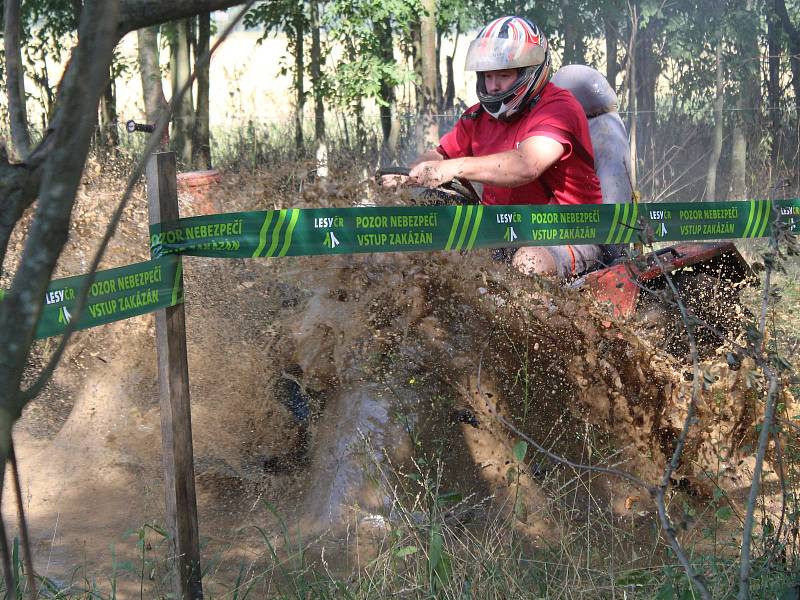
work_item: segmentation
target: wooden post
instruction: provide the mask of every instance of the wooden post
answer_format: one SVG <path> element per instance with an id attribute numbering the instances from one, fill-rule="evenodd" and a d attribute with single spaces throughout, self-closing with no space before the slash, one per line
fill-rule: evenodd
<path id="1" fill-rule="evenodd" d="M 190 401 L 184 306 L 180 304 L 155 312 L 155 321 L 162 432 L 163 460 L 166 497 L 166 519 L 172 538 L 174 589 L 176 600 L 199 600 L 203 598 L 200 564 L 199 541 L 193 460 Z M 147 165 L 146 176 L 150 223 L 154 224 L 178 219 L 176 161 L 174 152 L 161 152 L 152 155 Z"/>

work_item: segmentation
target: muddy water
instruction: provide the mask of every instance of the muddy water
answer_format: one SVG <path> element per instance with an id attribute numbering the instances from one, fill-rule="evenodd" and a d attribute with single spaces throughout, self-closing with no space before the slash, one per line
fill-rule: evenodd
<path id="1" fill-rule="evenodd" d="M 392 421 L 391 415 L 393 408 L 388 394 L 374 385 L 367 384 L 361 387 L 346 388 L 339 391 L 330 402 L 325 419 L 317 434 L 313 469 L 317 476 L 307 504 L 309 514 L 321 525 L 335 525 L 342 522 L 349 508 L 358 507 L 368 512 L 376 512 L 386 508 L 386 500 L 366 479 L 366 474 L 380 466 L 385 466 L 387 451 L 397 452 L 399 444 L 404 442 L 404 433 L 397 423 Z"/>

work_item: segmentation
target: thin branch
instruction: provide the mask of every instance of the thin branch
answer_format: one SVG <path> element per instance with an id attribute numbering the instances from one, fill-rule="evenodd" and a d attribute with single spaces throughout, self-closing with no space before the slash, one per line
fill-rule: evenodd
<path id="1" fill-rule="evenodd" d="M 699 385 L 699 358 L 694 331 L 694 326 L 690 319 L 687 309 L 674 282 L 659 255 L 654 251 L 653 255 L 657 264 L 661 270 L 678 308 L 684 325 L 689 343 L 692 362 L 692 372 L 693 372 L 691 397 L 683 427 L 672 455 L 671 459 L 665 468 L 659 487 L 663 490 L 667 488 L 672 475 L 678 467 L 683 449 L 686 443 L 690 427 L 693 423 L 696 409 L 696 405 L 700 390 Z"/>
<path id="2" fill-rule="evenodd" d="M 752 482 L 750 488 L 742 538 L 740 566 L 738 600 L 746 600 L 750 597 L 751 553 L 752 530 L 754 523 L 754 517 L 760 486 L 760 482 L 764 459 L 774 419 L 774 414 L 779 384 L 778 374 L 773 371 L 762 359 L 761 367 L 768 379 L 769 383 L 767 394 L 765 412 L 760 431 Z M 771 275 L 773 268 L 772 260 L 765 260 L 765 279 L 759 328 L 762 342 L 765 331 L 766 319 L 766 312 L 771 290 Z M 777 252 L 777 239 L 773 236 L 770 240 L 770 250 Z M 754 354 L 761 354 L 762 348 L 754 348 Z"/>
<path id="3" fill-rule="evenodd" d="M 769 386 L 767 396 L 765 413 L 759 437 L 759 442 L 750 490 L 743 532 L 740 565 L 738 600 L 746 600 L 750 598 L 751 545 L 755 511 L 760 487 L 761 473 L 772 426 L 779 384 L 778 376 L 765 366 L 764 369 L 769 379 Z"/>
<path id="4" fill-rule="evenodd" d="M 7 600 L 16 600 L 16 584 L 11 563 L 11 556 L 4 519 L 2 515 L 2 511 L 0 511 L 0 551 L 3 568 L 3 573 L 6 586 Z M 6 461 L 4 459 L 0 464 L 0 483 L 4 480 L 5 474 Z M 0 427 L 4 426 L 0 420 Z"/>
<path id="5" fill-rule="evenodd" d="M 657 176 L 662 175 L 672 164 L 676 160 L 680 158 L 684 158 L 686 154 L 686 150 L 692 143 L 697 134 L 697 130 L 693 130 L 687 137 L 680 146 L 675 145 L 665 152 L 658 165 L 653 167 L 650 171 L 640 177 L 641 187 L 646 187 L 655 182 Z M 666 184 L 666 189 L 661 191 L 652 201 L 655 202 L 666 196 L 675 193 L 670 191 L 670 188 L 686 174 L 694 168 L 702 159 L 695 161 L 689 165 L 679 174 Z"/>
<path id="6" fill-rule="evenodd" d="M 677 539 L 676 533 L 666 510 L 665 497 L 672 475 L 678 467 L 683 450 L 687 441 L 690 428 L 695 419 L 696 406 L 700 391 L 699 384 L 700 377 L 699 366 L 699 358 L 693 326 L 686 307 L 676 286 L 659 255 L 653 252 L 656 263 L 661 270 L 680 312 L 689 343 L 693 369 L 692 392 L 685 420 L 670 461 L 665 467 L 662 477 L 655 494 L 650 494 L 657 507 L 662 526 L 671 546 L 683 568 L 687 576 L 697 588 L 704 600 L 711 600 L 711 595 L 702 579 L 695 571 L 682 547 Z M 649 225 L 644 226 L 640 223 L 645 234 L 645 241 L 652 247 L 652 231 Z"/>
<path id="7" fill-rule="evenodd" d="M 14 490 L 18 511 L 18 520 L 20 535 L 20 539 L 23 552 L 23 558 L 28 585 L 28 591 L 31 598 L 35 600 L 37 596 L 36 584 L 27 524 L 24 511 L 24 507 L 18 466 L 12 436 L 9 452 L 9 462 L 14 485 Z"/>
<path id="8" fill-rule="evenodd" d="M 786 516 L 788 501 L 788 490 L 786 485 L 782 446 L 780 442 L 780 435 L 776 435 L 772 438 L 775 444 L 776 464 L 776 471 L 781 487 L 781 512 L 779 517 L 778 526 L 773 539 L 777 541 L 771 545 L 768 558 L 755 574 L 755 578 L 759 576 L 763 573 L 768 572 L 774 563 L 778 553 L 778 549 L 786 547 L 778 542 L 783 534 L 783 530 L 786 523 Z M 776 418 L 777 423 L 780 419 Z"/>
<path id="9" fill-rule="evenodd" d="M 771 280 L 772 270 L 770 262 L 765 260 L 766 264 L 764 287 L 765 291 L 762 297 L 762 303 L 759 322 L 759 330 L 760 338 L 763 342 L 766 331 L 766 327 L 767 313 L 769 305 L 769 291 L 771 287 Z"/>

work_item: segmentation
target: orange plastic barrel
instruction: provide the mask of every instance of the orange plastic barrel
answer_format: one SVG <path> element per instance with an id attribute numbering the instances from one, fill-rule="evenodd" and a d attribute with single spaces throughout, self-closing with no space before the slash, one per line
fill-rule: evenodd
<path id="1" fill-rule="evenodd" d="M 221 178 L 219 171 L 215 169 L 186 172 L 177 174 L 177 184 L 178 192 L 188 203 L 193 214 L 206 215 L 221 212 L 221 207 L 216 197 L 217 188 Z"/>

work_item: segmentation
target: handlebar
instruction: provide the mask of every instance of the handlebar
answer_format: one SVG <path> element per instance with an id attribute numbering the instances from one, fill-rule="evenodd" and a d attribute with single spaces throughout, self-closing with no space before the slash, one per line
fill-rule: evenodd
<path id="1" fill-rule="evenodd" d="M 454 180 L 439 186 L 444 189 L 453 192 L 464 198 L 464 204 L 480 204 L 481 200 L 469 180 L 457 178 L 452 179 Z M 379 180 L 383 175 L 390 175 L 409 176 L 411 170 L 407 167 L 393 166 L 379 168 L 376 172 L 375 178 Z"/>

